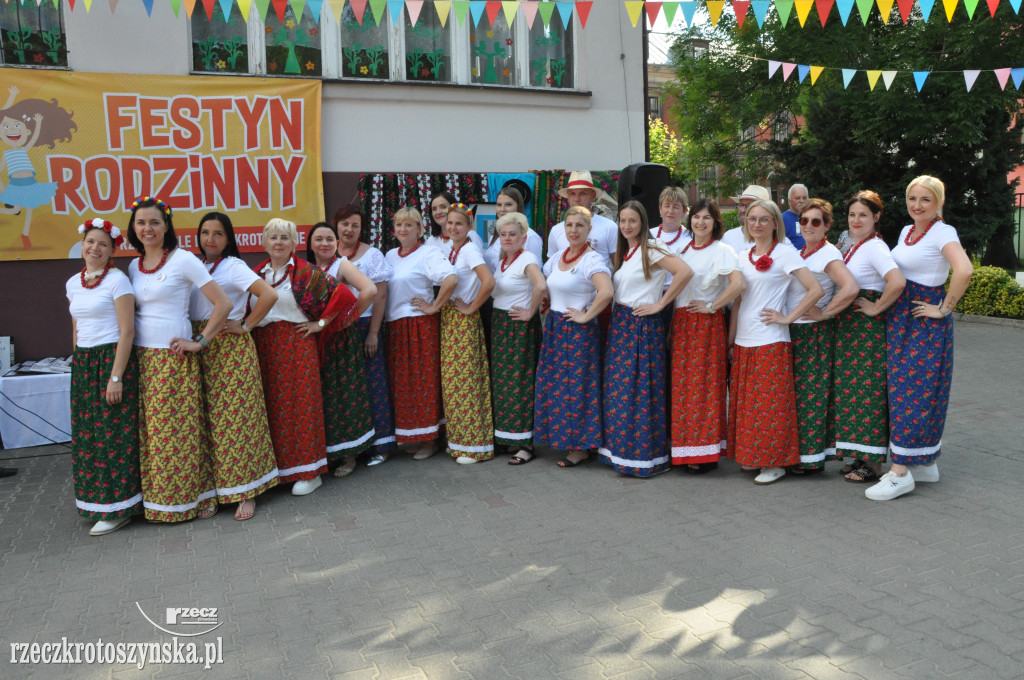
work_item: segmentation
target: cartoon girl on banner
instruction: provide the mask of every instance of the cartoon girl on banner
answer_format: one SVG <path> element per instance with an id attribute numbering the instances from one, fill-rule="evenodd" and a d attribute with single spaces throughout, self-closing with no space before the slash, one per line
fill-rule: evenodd
<path id="1" fill-rule="evenodd" d="M 8 182 L 0 194 L 0 214 L 18 215 L 23 209 L 26 214 L 21 238 L 25 249 L 31 248 L 29 234 L 33 209 L 49 203 L 56 193 L 57 183 L 35 181 L 36 172 L 27 152 L 37 145 L 48 145 L 52 150 L 57 141 L 70 141 L 72 132 L 78 129 L 72 118 L 72 114 L 58 105 L 57 100 L 26 99 L 14 103 L 20 89 L 11 86 L 8 99 L 0 113 L 0 139 L 7 147 L 0 162 L 0 178 L 5 167 L 9 176 Z"/>

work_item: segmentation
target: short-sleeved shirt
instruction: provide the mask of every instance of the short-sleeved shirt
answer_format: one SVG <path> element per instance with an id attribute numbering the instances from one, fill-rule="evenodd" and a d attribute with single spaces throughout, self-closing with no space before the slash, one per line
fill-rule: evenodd
<path id="1" fill-rule="evenodd" d="M 213 279 L 224 290 L 232 304 L 232 309 L 228 316 L 228 320 L 241 320 L 244 316 L 249 295 L 248 290 L 260 277 L 240 259 L 235 257 L 225 257 L 214 268 L 214 264 L 205 265 L 208 271 L 212 268 L 211 275 Z M 194 287 L 191 292 L 189 318 L 195 321 L 200 320 L 208 320 L 212 314 L 214 306 L 198 288 Z"/>
<path id="2" fill-rule="evenodd" d="M 588 239 L 592 248 L 597 251 L 608 263 L 617 247 L 618 228 L 615 222 L 598 214 L 593 214 L 591 221 L 591 231 Z M 564 221 L 553 226 L 548 235 L 548 247 L 547 252 L 550 259 L 570 245 L 565 233 L 565 225 Z"/>
<path id="3" fill-rule="evenodd" d="M 127 276 L 117 268 L 111 268 L 96 288 L 85 289 L 81 284 L 81 274 L 76 274 L 66 282 L 66 295 L 69 301 L 70 312 L 75 321 L 76 335 L 76 347 L 90 347 L 119 342 L 120 333 L 114 301 L 126 295 L 133 295 L 133 289 Z"/>
<path id="4" fill-rule="evenodd" d="M 467 240 L 459 250 L 453 264 L 455 272 L 459 278 L 459 282 L 452 296 L 452 300 L 459 299 L 468 304 L 474 301 L 482 284 L 474 269 L 481 265 L 486 266 L 482 250 L 471 241 Z M 448 260 L 451 261 L 451 253 Z"/>
<path id="5" fill-rule="evenodd" d="M 563 271 L 559 269 L 558 263 L 563 254 L 561 250 L 544 265 L 544 272 L 547 278 L 547 285 L 551 303 L 551 310 L 555 312 L 564 312 L 571 308 L 578 310 L 583 310 L 590 306 L 596 296 L 596 287 L 592 280 L 593 275 L 602 272 L 611 276 L 611 272 L 603 256 L 589 248 L 586 253 L 576 261 L 570 269 Z"/>
<path id="6" fill-rule="evenodd" d="M 452 249 L 452 243 L 451 239 L 446 239 L 439 236 L 431 236 L 426 239 L 425 244 L 433 247 L 437 249 L 447 256 Z M 470 230 L 468 233 L 469 240 L 478 246 L 482 251 L 484 248 L 484 244 L 482 239 L 478 233 L 474 230 Z"/>
<path id="7" fill-rule="evenodd" d="M 269 261 L 258 274 L 269 284 L 275 287 L 278 294 L 278 299 L 264 318 L 256 326 L 263 327 L 275 322 L 303 323 L 309 320 L 299 306 L 292 291 L 291 279 L 288 270 L 289 265 L 294 266 L 295 261 L 294 256 L 282 267 L 275 270 Z"/>
<path id="8" fill-rule="evenodd" d="M 136 307 L 134 344 L 139 347 L 168 349 L 171 340 L 176 337 L 187 338 L 193 337 L 189 315 L 189 306 L 192 286 L 201 288 L 213 280 L 203 263 L 194 254 L 177 247 L 169 256 L 164 266 L 151 274 L 143 273 L 138 266 L 141 258 L 134 259 L 129 267 L 129 277 L 134 291 Z"/>
<path id="9" fill-rule="evenodd" d="M 510 263 L 506 269 L 502 271 L 500 260 L 497 268 L 494 272 L 495 282 L 493 295 L 493 308 L 507 311 L 514 307 L 529 309 L 535 287 L 526 272 L 526 268 L 532 264 L 540 267 L 539 258 L 531 252 L 524 251 Z"/>
<path id="10" fill-rule="evenodd" d="M 682 228 L 677 232 L 664 232 L 660 226 L 651 231 L 651 235 L 664 243 L 666 247 L 672 254 L 679 255 L 688 243 L 692 242 L 692 235 L 687 229 Z M 671 285 L 673 278 L 672 273 L 666 273 L 665 286 L 666 290 Z"/>
<path id="11" fill-rule="evenodd" d="M 880 237 L 872 237 L 862 242 L 859 246 L 855 242 L 844 256 L 847 267 L 857 282 L 860 289 L 880 292 L 884 290 L 886 282 L 884 277 L 891 271 L 898 268 L 892 256 L 888 247 Z"/>
<path id="12" fill-rule="evenodd" d="M 375 284 L 389 281 L 393 273 L 392 267 L 386 260 L 383 253 L 375 247 L 371 247 L 352 263 L 361 273 L 365 275 Z M 360 318 L 366 318 L 371 316 L 373 311 L 373 303 L 361 314 Z M 357 299 L 360 293 L 355 286 L 345 284 Z M 337 262 L 335 262 L 333 276 L 337 278 Z M 348 256 L 342 256 L 338 260 L 348 260 Z"/>
<path id="13" fill-rule="evenodd" d="M 725 232 L 721 238 L 721 242 L 732 247 L 734 251 L 738 254 L 753 247 L 753 242 L 745 239 L 742 231 L 742 227 L 736 227 Z M 795 247 L 793 242 L 787 236 L 783 243 L 787 245 Z"/>
<path id="14" fill-rule="evenodd" d="M 525 245 L 525 250 L 535 256 L 538 263 L 542 261 L 543 257 L 543 239 L 532 228 L 528 229 Z M 500 239 L 495 239 L 493 243 L 484 251 L 484 258 L 490 269 L 494 271 L 498 268 L 502 255 Z"/>
<path id="15" fill-rule="evenodd" d="M 908 280 L 927 286 L 933 287 L 943 285 L 949 275 L 950 265 L 941 251 L 950 242 L 960 243 L 956 229 L 940 220 L 933 225 L 923 237 L 912 245 L 906 245 L 905 240 L 913 225 L 905 226 L 901 232 L 897 246 L 891 252 L 894 261 Z"/>
<path id="16" fill-rule="evenodd" d="M 827 242 L 821 248 L 804 259 L 805 264 L 824 290 L 824 294 L 815 305 L 820 309 L 824 309 L 832 299 L 837 289 L 837 285 L 825 270 L 833 262 L 842 260 L 842 255 L 836 246 Z M 789 285 L 787 296 L 786 313 L 790 312 L 797 307 L 807 293 L 806 289 L 796 278 L 792 278 Z M 793 323 L 815 323 L 809 319 L 797 319 Z"/>
<path id="17" fill-rule="evenodd" d="M 725 291 L 729 284 L 729 274 L 740 269 L 738 257 L 732 248 L 718 240 L 710 243 L 705 247 L 698 250 L 693 247 L 685 248 L 679 256 L 694 271 L 693 276 L 675 300 L 675 308 L 685 308 L 693 301 L 704 302 L 713 302 Z"/>
<path id="18" fill-rule="evenodd" d="M 423 313 L 410 304 L 411 300 L 419 298 L 429 303 L 434 301 L 433 285 L 439 285 L 449 276 L 455 273 L 454 267 L 449 263 L 447 256 L 437 249 L 428 245 L 422 245 L 403 257 L 399 255 L 399 248 L 390 249 L 385 258 L 394 271 L 390 280 L 385 318 L 389 322 L 401 318 L 423 316 Z"/>
<path id="19" fill-rule="evenodd" d="M 649 263 L 650 279 L 645 278 L 641 248 L 637 248 L 628 260 L 624 259 L 620 266 L 613 275 L 614 293 L 614 300 L 616 304 L 631 308 L 646 304 L 651 304 L 659 301 L 664 293 L 667 272 L 659 267 L 654 267 L 669 253 L 664 243 L 655 239 L 649 239 L 647 251 Z"/>
<path id="20" fill-rule="evenodd" d="M 771 254 L 772 264 L 769 270 L 764 272 L 757 271 L 750 259 L 752 247 L 739 254 L 739 263 L 748 287 L 742 295 L 735 343 L 740 346 L 749 347 L 763 346 L 780 342 L 790 342 L 789 327 L 777 324 L 764 324 L 761 319 L 762 311 L 769 308 L 786 314 L 786 298 L 792 272 L 807 266 L 796 249 L 784 244 L 777 244 Z"/>

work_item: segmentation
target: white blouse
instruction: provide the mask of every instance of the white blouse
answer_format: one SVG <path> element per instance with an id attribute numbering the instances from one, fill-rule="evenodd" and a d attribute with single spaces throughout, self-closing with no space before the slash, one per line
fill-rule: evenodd
<path id="1" fill-rule="evenodd" d="M 588 239 L 591 247 L 601 255 L 606 261 L 610 260 L 617 247 L 618 228 L 615 222 L 598 214 L 593 214 L 591 222 L 591 231 Z M 565 234 L 565 225 L 563 221 L 551 228 L 548 237 L 548 256 L 550 260 L 570 245 Z"/>
<path id="2" fill-rule="evenodd" d="M 452 300 L 459 299 L 468 304 L 474 301 L 481 287 L 481 282 L 474 269 L 481 265 L 486 266 L 482 250 L 470 241 L 466 241 L 460 249 L 454 262 L 454 270 L 460 279 L 452 296 Z"/>
<path id="3" fill-rule="evenodd" d="M 873 237 L 863 242 L 859 247 L 855 243 L 847 252 L 845 257 L 849 258 L 846 265 L 857 282 L 860 289 L 881 292 L 885 289 L 885 275 L 891 271 L 898 268 L 892 256 L 888 247 L 880 237 Z"/>
<path id="4" fill-rule="evenodd" d="M 650 279 L 645 279 L 641 249 L 637 248 L 630 259 L 625 259 L 613 277 L 615 303 L 630 308 L 645 304 L 651 304 L 659 301 L 664 293 L 667 272 L 663 269 L 654 266 L 666 256 L 667 249 L 664 243 L 651 238 L 648 242 L 648 257 L 650 264 Z"/>
<path id="5" fill-rule="evenodd" d="M 539 258 L 532 252 L 524 251 L 502 272 L 500 262 L 494 273 L 495 281 L 495 286 L 493 294 L 493 308 L 506 311 L 516 307 L 530 309 L 534 287 L 525 269 L 532 264 L 540 267 Z"/>
<path id="6" fill-rule="evenodd" d="M 663 232 L 662 227 L 659 227 L 650 231 L 653 237 L 663 242 L 666 248 L 673 254 L 678 255 L 682 252 L 686 245 L 692 241 L 692 236 L 685 227 L 681 228 L 678 232 Z M 665 286 L 666 290 L 671 285 L 673 278 L 672 273 L 666 273 Z"/>
<path id="7" fill-rule="evenodd" d="M 529 228 L 527 234 L 525 245 L 525 251 L 532 254 L 536 257 L 538 264 L 543 258 L 543 239 L 531 228 Z M 484 252 L 484 259 L 491 271 L 497 270 L 501 259 L 501 244 L 500 239 L 496 239 Z"/>
<path id="8" fill-rule="evenodd" d="M 133 295 L 133 289 L 127 276 L 117 268 L 111 268 L 96 288 L 86 289 L 81 284 L 81 274 L 75 274 L 66 283 L 66 294 L 71 315 L 75 321 L 77 347 L 92 347 L 119 342 L 120 333 L 114 301 L 126 295 Z"/>
<path id="9" fill-rule="evenodd" d="M 375 247 L 371 247 L 352 263 L 359 271 L 365 275 L 375 284 L 389 281 L 393 274 L 393 270 L 386 260 L 383 253 Z M 373 303 L 359 316 L 366 319 L 372 315 Z M 345 284 L 357 299 L 360 293 L 355 286 Z M 338 260 L 333 265 L 332 275 L 337 279 Z M 339 259 L 348 260 L 348 256 L 343 256 Z"/>
<path id="10" fill-rule="evenodd" d="M 735 344 L 749 348 L 781 342 L 791 342 L 788 326 L 762 323 L 761 312 L 766 309 L 772 309 L 786 314 L 786 298 L 792 272 L 807 266 L 795 248 L 784 244 L 777 244 L 771 254 L 772 264 L 768 271 L 759 272 L 750 261 L 751 247 L 739 254 L 739 264 L 748 286 L 741 297 Z"/>
<path id="11" fill-rule="evenodd" d="M 824 296 L 815 304 L 818 308 L 823 310 L 832 299 L 837 289 L 837 285 L 825 271 L 826 267 L 833 262 L 842 260 L 842 256 L 837 247 L 830 243 L 826 243 L 822 248 L 803 260 L 808 269 L 815 277 L 824 290 Z M 785 310 L 787 314 L 796 307 L 807 293 L 807 289 L 794 277 L 790 282 L 787 293 L 787 301 Z M 815 321 L 807 319 L 798 319 L 793 323 L 815 323 Z"/>
<path id="12" fill-rule="evenodd" d="M 901 232 L 897 246 L 891 252 L 893 259 L 908 280 L 927 286 L 933 287 L 943 285 L 949 276 L 950 266 L 941 249 L 951 242 L 960 243 L 956 229 L 940 220 L 931 227 L 922 239 L 909 246 L 904 242 L 913 225 L 905 226 Z"/>
<path id="13" fill-rule="evenodd" d="M 557 265 L 563 255 L 561 250 L 544 265 L 544 272 L 547 278 L 547 285 L 551 303 L 551 311 L 563 313 L 569 309 L 584 310 L 590 306 L 596 297 L 596 287 L 592 280 L 593 275 L 603 272 L 611 277 L 611 272 L 603 256 L 590 248 L 569 270 L 561 271 Z"/>
<path id="14" fill-rule="evenodd" d="M 212 278 L 224 290 L 232 304 L 232 309 L 228 316 L 228 320 L 241 320 L 244 316 L 249 295 L 248 290 L 260 277 L 241 259 L 234 257 L 225 257 L 211 273 Z M 192 321 L 208 320 L 213 312 L 214 306 L 197 287 L 193 287 L 190 298 L 189 317 Z M 206 265 L 208 271 L 212 268 L 213 264 Z"/>
<path id="15" fill-rule="evenodd" d="M 693 276 L 675 300 L 675 308 L 685 308 L 693 301 L 704 302 L 713 302 L 724 293 L 729 284 L 729 274 L 740 269 L 738 258 L 734 249 L 718 240 L 712 242 L 698 251 L 692 247 L 684 249 L 679 256 L 694 271 Z"/>
<path id="16" fill-rule="evenodd" d="M 433 285 L 440 286 L 445 278 L 456 272 L 445 255 L 437 248 L 427 245 L 421 245 L 412 252 L 403 257 L 399 255 L 399 248 L 392 249 L 385 256 L 386 261 L 392 268 L 393 274 L 389 282 L 389 289 L 385 319 L 390 322 L 401 318 L 423 316 L 422 312 L 411 306 L 410 301 L 419 298 L 429 303 L 434 301 Z"/>
<path id="17" fill-rule="evenodd" d="M 256 327 L 263 327 L 273 323 L 280 322 L 301 323 L 309 321 L 299 306 L 292 291 L 291 277 L 285 274 L 290 263 L 294 265 L 294 256 L 280 269 L 275 270 L 269 261 L 259 273 L 272 287 L 275 282 L 280 281 L 276 287 L 278 294 L 278 299 L 268 313 L 259 323 Z"/>
<path id="18" fill-rule="evenodd" d="M 451 239 L 444 239 L 439 236 L 430 236 L 425 241 L 424 245 L 428 245 L 440 250 L 446 257 L 452 249 L 452 243 Z M 468 231 L 468 239 L 475 244 L 482 250 L 484 249 L 484 244 L 482 239 L 475 230 Z"/>
<path id="19" fill-rule="evenodd" d="M 201 288 L 213 280 L 203 263 L 193 254 L 178 247 L 170 254 L 164 266 L 150 275 L 139 270 L 140 258 L 135 258 L 129 267 L 129 277 L 134 291 L 136 307 L 134 344 L 141 347 L 167 349 L 171 340 L 176 337 L 191 338 L 193 334 L 188 314 L 192 286 Z"/>

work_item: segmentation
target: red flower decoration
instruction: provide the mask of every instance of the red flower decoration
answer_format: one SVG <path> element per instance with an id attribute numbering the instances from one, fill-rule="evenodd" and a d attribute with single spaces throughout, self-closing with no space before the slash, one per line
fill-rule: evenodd
<path id="1" fill-rule="evenodd" d="M 773 259 L 765 255 L 757 259 L 754 264 L 756 270 L 760 272 L 764 272 L 769 271 L 773 263 Z"/>
<path id="2" fill-rule="evenodd" d="M 513 45 L 513 40 L 510 38 L 506 38 L 505 43 L 508 47 L 509 46 Z"/>
<path id="3" fill-rule="evenodd" d="M 44 55 L 40 54 L 36 54 L 33 58 L 36 64 L 37 63 L 43 63 L 45 58 Z"/>

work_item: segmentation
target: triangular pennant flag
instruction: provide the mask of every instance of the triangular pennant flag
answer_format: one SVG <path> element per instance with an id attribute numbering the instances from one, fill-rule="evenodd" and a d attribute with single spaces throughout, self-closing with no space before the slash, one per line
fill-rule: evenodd
<path id="1" fill-rule="evenodd" d="M 811 85 L 813 86 L 820 75 L 823 72 L 824 68 L 823 66 L 813 66 L 813 64 L 810 68 Z"/>
<path id="2" fill-rule="evenodd" d="M 472 24 L 474 27 L 479 26 L 481 17 L 486 9 L 486 4 L 485 0 L 470 0 L 469 5 L 470 11 L 472 18 Z"/>
<path id="3" fill-rule="evenodd" d="M 866 70 L 867 75 L 869 82 L 870 90 L 873 91 L 881 74 L 881 70 Z"/>
<path id="4" fill-rule="evenodd" d="M 767 12 L 770 6 L 770 0 L 752 0 L 751 4 L 759 28 L 762 28 L 766 18 Z"/>
<path id="5" fill-rule="evenodd" d="M 706 4 L 712 25 L 716 27 L 719 20 L 725 4 L 725 0 L 706 0 Z"/>
<path id="6" fill-rule="evenodd" d="M 863 23 L 866 26 L 872 8 L 874 4 L 874 0 L 856 0 L 857 7 Z"/>
<path id="7" fill-rule="evenodd" d="M 169 0 L 170 5 L 174 13 L 175 17 L 179 17 L 180 10 L 181 6 L 181 0 Z M 117 0 L 110 0 L 111 10 L 112 14 L 117 3 Z M 55 4 L 59 4 L 59 0 L 56 0 Z M 250 5 L 251 7 L 251 0 L 250 1 Z"/>
<path id="8" fill-rule="evenodd" d="M 776 12 L 778 13 L 782 27 L 786 27 L 788 21 L 791 15 L 794 4 L 794 0 L 776 0 L 775 4 Z"/>
<path id="9" fill-rule="evenodd" d="M 238 0 L 238 5 L 241 17 L 246 20 L 247 20 L 251 12 L 252 0 Z"/>
<path id="10" fill-rule="evenodd" d="M 795 0 L 795 5 L 799 22 L 801 27 L 804 27 L 806 21 L 809 15 L 810 10 L 814 3 L 814 0 Z"/>
<path id="11" fill-rule="evenodd" d="M 1012 7 L 1015 13 L 1019 13 L 1022 0 L 1009 0 Z"/>
<path id="12" fill-rule="evenodd" d="M 538 6 L 538 10 L 542 20 L 543 25 L 546 29 L 549 25 L 555 8 L 555 2 L 540 2 Z M 642 8 L 642 1 L 641 4 L 641 10 Z"/>
<path id="13" fill-rule="evenodd" d="M 83 1 L 85 5 L 87 14 L 90 10 L 91 8 L 91 1 L 93 0 L 83 0 Z"/>
<path id="14" fill-rule="evenodd" d="M 847 88 L 850 82 L 856 73 L 856 69 L 851 69 L 843 68 L 842 73 L 844 88 L 845 89 Z"/>
<path id="15" fill-rule="evenodd" d="M 73 13 L 75 5 L 75 0 L 68 0 L 69 4 L 69 8 Z M 54 0 L 54 9 L 59 10 L 59 0 Z"/>
<path id="16" fill-rule="evenodd" d="M 520 3 L 524 16 L 526 19 L 528 28 L 532 29 L 537 12 L 537 8 L 539 3 L 535 0 L 529 0 Z M 634 19 L 634 27 L 636 23 Z"/>
<path id="17" fill-rule="evenodd" d="M 679 2 L 667 2 L 663 4 L 662 8 L 667 27 L 671 28 L 672 24 L 674 23 L 675 15 L 679 7 Z M 577 2 L 577 15 L 580 16 L 581 22 L 583 24 L 583 7 L 581 2 Z M 758 1 L 767 3 L 767 0 L 756 0 Z"/>
<path id="18" fill-rule="evenodd" d="M 640 16 L 644 9 L 645 3 L 641 0 L 626 0 L 624 3 L 630 20 L 633 27 L 636 27 Z M 541 3 L 542 7 L 545 3 Z"/>
<path id="19" fill-rule="evenodd" d="M 556 3 L 560 17 L 564 28 L 568 29 L 570 25 L 574 3 L 572 0 L 557 0 Z"/>
<path id="20" fill-rule="evenodd" d="M 644 8 L 651 26 L 653 27 L 661 10 L 662 2 L 657 2 L 648 0 L 644 4 Z"/>
<path id="21" fill-rule="evenodd" d="M 798 82 L 802 83 L 810 71 L 810 65 L 798 65 Z"/>
<path id="22" fill-rule="evenodd" d="M 370 9 L 374 19 L 375 25 L 379 26 L 384 17 L 387 6 L 388 0 L 369 0 Z"/>
<path id="23" fill-rule="evenodd" d="M 882 72 L 882 79 L 887 91 L 889 90 L 892 83 L 898 71 L 892 70 L 887 70 Z"/>
<path id="24" fill-rule="evenodd" d="M 308 4 L 309 12 L 315 21 L 320 24 L 323 0 L 307 0 Z M 241 2 L 239 2 L 239 8 L 242 8 Z"/>
<path id="25" fill-rule="evenodd" d="M 742 29 L 746 15 L 751 3 L 750 0 L 733 0 L 732 5 L 737 22 L 738 27 Z"/>
<path id="26" fill-rule="evenodd" d="M 450 0 L 435 0 L 433 3 L 440 22 L 442 27 L 445 28 L 451 9 L 452 4 Z"/>
<path id="27" fill-rule="evenodd" d="M 517 13 L 519 4 L 518 0 L 503 0 L 501 3 L 503 12 L 508 26 L 512 26 Z"/>
<path id="28" fill-rule="evenodd" d="M 958 3 L 958 0 L 943 0 L 943 3 L 948 22 L 951 23 L 956 7 Z"/>
<path id="29" fill-rule="evenodd" d="M 913 0 L 896 0 L 900 16 L 905 26 L 906 25 L 913 5 Z"/>
<path id="30" fill-rule="evenodd" d="M 467 17 L 470 4 L 468 0 L 453 0 L 452 7 L 459 26 L 463 25 Z"/>
<path id="31" fill-rule="evenodd" d="M 979 0 L 964 0 L 964 4 L 968 14 L 969 19 L 973 19 L 974 14 L 978 4 Z"/>
<path id="32" fill-rule="evenodd" d="M 287 7 L 287 0 L 272 0 L 272 5 L 278 18 L 280 23 L 283 24 L 285 20 L 285 15 Z M 207 3 L 207 0 L 202 0 L 204 5 Z"/>
<path id="33" fill-rule="evenodd" d="M 837 6 L 843 26 L 846 26 L 850 14 L 854 5 L 854 0 L 837 0 Z"/>
<path id="34" fill-rule="evenodd" d="M 143 0 L 145 8 L 149 17 L 151 17 L 154 0 Z M 230 4 L 229 9 L 230 11 Z"/>
<path id="35" fill-rule="evenodd" d="M 1000 0 L 987 0 L 988 7 L 990 11 L 990 16 L 994 18 Z"/>
<path id="36" fill-rule="evenodd" d="M 892 12 L 893 0 L 876 0 L 883 23 L 888 24 Z"/>
<path id="37" fill-rule="evenodd" d="M 218 3 L 224 16 L 225 23 L 230 20 L 230 15 L 234 0 L 218 0 Z M 150 7 L 152 4 L 152 0 L 149 1 Z"/>
<path id="38" fill-rule="evenodd" d="M 486 5 L 486 12 L 489 22 L 489 26 L 493 27 L 495 21 L 501 10 L 501 4 L 500 0 L 487 0 Z"/>
<path id="39" fill-rule="evenodd" d="M 296 24 L 301 21 L 301 19 L 305 4 L 304 0 L 289 0 L 289 4 L 291 5 L 295 19 Z"/>
<path id="40" fill-rule="evenodd" d="M 362 26 L 363 21 L 367 4 L 367 0 L 349 0 L 350 5 L 357 23 Z M 336 20 L 340 23 L 342 14 L 339 11 L 336 15 Z M 260 0 L 255 0 L 258 4 Z"/>
<path id="41" fill-rule="evenodd" d="M 980 73 L 980 70 L 965 70 L 963 73 L 966 85 L 967 91 L 970 92 L 978 77 Z"/>
<path id="42" fill-rule="evenodd" d="M 409 15 L 410 23 L 413 27 L 416 25 L 423 6 L 423 0 L 406 0 L 406 9 Z M 312 8 L 313 0 L 308 0 Z"/>
<path id="43" fill-rule="evenodd" d="M 260 14 L 261 22 L 265 24 L 270 4 L 270 0 L 255 0 L 259 14 Z M 191 17 L 192 11 L 196 0 L 184 0 L 186 11 L 189 17 Z"/>
<path id="44" fill-rule="evenodd" d="M 769 79 L 771 79 L 781 66 L 781 61 L 770 60 L 768 61 L 769 73 Z"/>
<path id="45" fill-rule="evenodd" d="M 117 0 L 107 0 L 111 10 L 111 14 L 114 14 L 117 4 Z M 41 0 L 37 1 L 37 6 L 41 5 Z M 177 10 L 175 10 L 175 14 L 177 17 Z M 171 0 L 172 6 L 173 9 L 173 0 Z M 59 8 L 59 1 L 56 7 Z"/>
<path id="46" fill-rule="evenodd" d="M 1012 68 L 1011 71 L 1011 77 L 1014 83 L 1015 87 L 1020 90 L 1022 81 L 1024 81 L 1024 68 Z"/>
<path id="47" fill-rule="evenodd" d="M 920 92 L 924 85 L 927 78 L 930 73 L 929 71 L 914 71 L 913 74 L 917 91 Z"/>
<path id="48" fill-rule="evenodd" d="M 683 14 L 684 21 L 688 26 L 692 26 L 696 9 L 697 9 L 697 4 L 696 0 L 684 0 L 679 3 L 679 7 Z"/>
<path id="49" fill-rule="evenodd" d="M 926 22 L 929 20 L 931 12 L 933 8 L 935 0 L 918 0 L 919 7 L 921 11 L 923 20 Z"/>
<path id="50" fill-rule="evenodd" d="M 594 0 L 578 0 L 575 4 L 576 12 L 580 22 L 581 28 L 585 29 L 588 17 Z"/>
<path id="51" fill-rule="evenodd" d="M 787 81 L 789 77 L 795 69 L 796 65 L 795 63 L 787 62 L 783 62 L 782 66 L 783 76 L 783 80 Z"/>
<path id="52" fill-rule="evenodd" d="M 824 27 L 831 11 L 831 9 L 835 2 L 835 0 L 816 0 L 815 4 L 822 28 Z"/>
<path id="53" fill-rule="evenodd" d="M 1011 69 L 1009 68 L 1004 68 L 1000 69 L 995 69 L 994 72 L 1002 90 L 1004 90 L 1008 79 L 1010 75 Z"/>
<path id="54" fill-rule="evenodd" d="M 212 21 L 212 15 L 215 5 L 216 0 L 202 0 L 203 7 L 206 12 L 209 21 Z M 283 17 L 281 20 L 283 24 Z"/>

